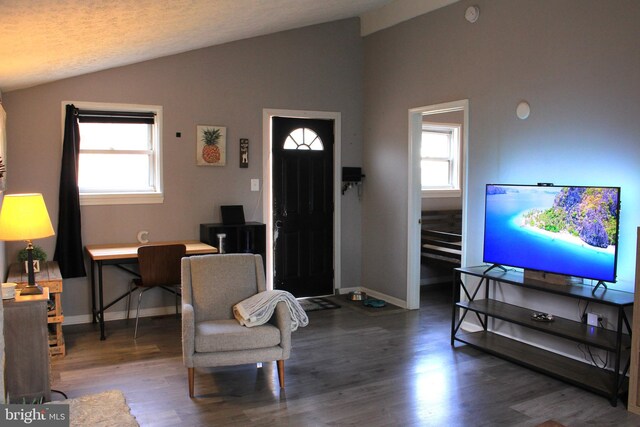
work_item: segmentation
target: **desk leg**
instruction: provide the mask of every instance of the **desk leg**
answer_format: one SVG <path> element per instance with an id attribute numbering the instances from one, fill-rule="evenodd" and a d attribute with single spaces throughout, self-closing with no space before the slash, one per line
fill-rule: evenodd
<path id="1" fill-rule="evenodd" d="M 97 320 L 96 304 L 95 299 L 95 289 L 96 285 L 95 280 L 95 267 L 96 261 L 92 261 L 91 264 L 91 293 L 92 315 L 92 323 L 96 324 Z"/>
<path id="2" fill-rule="evenodd" d="M 98 261 L 98 280 L 99 314 L 100 332 L 101 330 L 100 340 L 105 340 L 106 338 L 105 334 L 104 317 L 103 291 L 103 279 L 102 262 Z"/>

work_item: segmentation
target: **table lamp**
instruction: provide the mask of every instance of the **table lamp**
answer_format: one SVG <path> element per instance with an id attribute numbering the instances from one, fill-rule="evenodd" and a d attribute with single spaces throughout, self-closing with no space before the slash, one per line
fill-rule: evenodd
<path id="1" fill-rule="evenodd" d="M 23 240 L 27 242 L 27 261 L 28 284 L 20 290 L 21 295 L 43 294 L 42 288 L 36 284 L 33 265 L 33 250 L 32 239 L 48 237 L 55 234 L 43 198 L 42 194 L 6 194 L 2 202 L 2 207 L 0 211 L 0 240 L 11 241 Z"/>

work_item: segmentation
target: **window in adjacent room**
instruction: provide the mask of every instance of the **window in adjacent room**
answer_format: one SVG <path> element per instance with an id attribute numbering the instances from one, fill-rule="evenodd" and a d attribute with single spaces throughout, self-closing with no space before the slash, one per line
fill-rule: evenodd
<path id="1" fill-rule="evenodd" d="M 152 106 L 74 103 L 79 110 L 78 119 L 80 131 L 80 146 L 78 183 L 82 205 L 114 204 L 163 203 L 162 183 L 161 134 L 162 106 Z"/>
<path id="2" fill-rule="evenodd" d="M 460 125 L 428 124 L 424 123 L 422 129 L 421 150 L 421 187 L 423 197 L 447 197 L 460 196 L 461 189 L 460 184 L 461 158 Z"/>

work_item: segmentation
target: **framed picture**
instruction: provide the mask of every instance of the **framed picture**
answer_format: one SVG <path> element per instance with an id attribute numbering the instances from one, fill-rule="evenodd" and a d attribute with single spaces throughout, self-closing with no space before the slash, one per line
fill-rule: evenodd
<path id="1" fill-rule="evenodd" d="M 212 166 L 224 166 L 226 163 L 226 127 L 207 125 L 197 125 L 197 136 L 196 151 L 197 165 Z"/>
<path id="2" fill-rule="evenodd" d="M 248 168 L 249 164 L 248 156 L 249 154 L 249 140 L 245 138 L 241 138 L 239 144 L 240 148 L 239 153 L 240 153 L 239 166 L 241 168 Z"/>

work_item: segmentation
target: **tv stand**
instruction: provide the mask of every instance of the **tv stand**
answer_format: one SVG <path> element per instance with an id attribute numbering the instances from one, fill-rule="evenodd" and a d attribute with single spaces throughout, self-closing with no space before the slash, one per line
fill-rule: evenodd
<path id="1" fill-rule="evenodd" d="M 482 273 L 486 274 L 496 268 L 497 268 L 503 271 L 503 272 L 507 272 L 507 269 L 503 266 L 499 264 L 493 264 Z"/>
<path id="2" fill-rule="evenodd" d="M 616 406 L 618 397 L 624 394 L 628 387 L 627 373 L 630 363 L 631 328 L 625 309 L 632 309 L 634 300 L 633 293 L 611 290 L 595 296 L 589 287 L 580 285 L 560 285 L 527 280 L 521 272 L 512 271 L 486 270 L 486 266 L 472 267 L 454 269 L 453 306 L 451 333 L 451 346 L 455 348 L 455 342 L 463 343 L 491 354 L 557 378 L 608 398 L 612 406 Z M 541 322 L 532 318 L 533 309 L 514 305 L 497 298 L 499 292 L 496 288 L 505 285 L 528 289 L 533 297 L 538 292 L 604 305 L 617 309 L 617 328 L 613 330 L 590 326 L 579 321 L 553 316 L 553 321 Z M 611 362 L 607 369 L 577 360 L 548 349 L 553 342 L 546 340 L 544 333 L 568 341 L 607 351 Z M 512 328 L 534 331 L 526 343 L 504 335 L 494 329 L 492 319 L 510 323 Z M 464 331 L 461 327 L 469 314 L 480 323 L 477 332 Z M 543 341 L 539 345 L 535 339 Z M 465 298 L 461 300 L 462 291 Z"/>
<path id="3" fill-rule="evenodd" d="M 607 285 L 602 281 L 598 281 L 598 282 L 595 287 L 594 287 L 592 291 L 592 295 L 596 296 L 595 295 L 596 290 L 601 286 L 603 286 L 605 291 L 605 293 L 608 289 Z"/>

